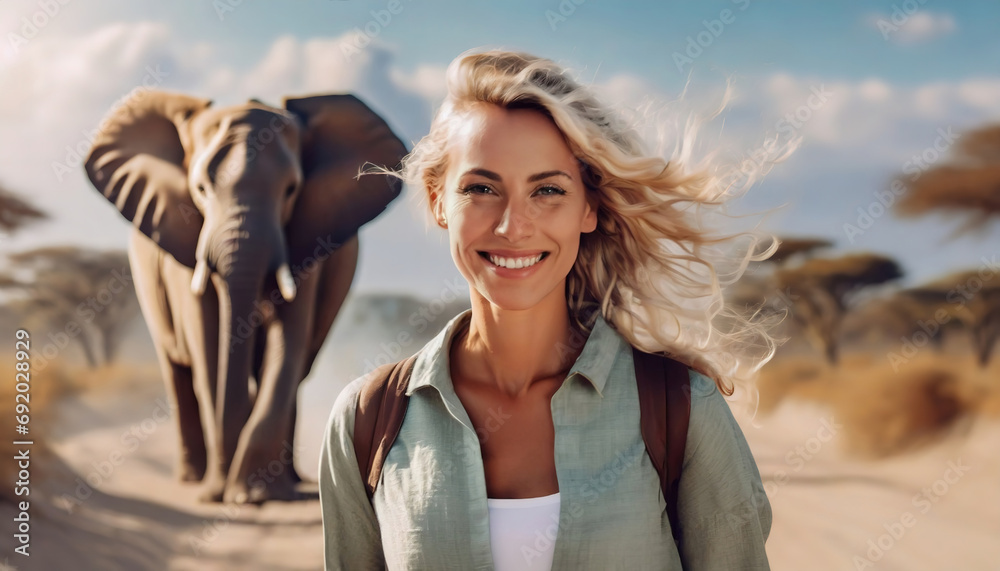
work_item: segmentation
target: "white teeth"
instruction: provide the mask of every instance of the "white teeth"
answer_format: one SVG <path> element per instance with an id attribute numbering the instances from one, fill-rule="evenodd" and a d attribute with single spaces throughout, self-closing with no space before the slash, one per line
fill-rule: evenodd
<path id="1" fill-rule="evenodd" d="M 537 255 L 537 256 L 525 258 L 505 258 L 492 255 L 489 256 L 490 260 L 497 266 L 508 268 L 518 269 L 531 266 L 538 262 L 541 258 L 542 254 Z"/>

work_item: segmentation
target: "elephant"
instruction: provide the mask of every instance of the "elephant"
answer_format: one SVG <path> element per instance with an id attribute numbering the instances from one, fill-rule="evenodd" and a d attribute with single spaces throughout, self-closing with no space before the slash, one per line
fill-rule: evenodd
<path id="1" fill-rule="evenodd" d="M 214 108 L 211 100 L 171 91 L 147 90 L 108 112 L 97 132 L 83 166 L 91 183 L 132 224 L 128 252 L 138 299 L 152 339 L 177 424 L 180 447 L 174 475 L 183 482 L 200 482 L 200 502 L 255 503 L 303 498 L 297 486 L 301 479 L 294 467 L 294 434 L 299 384 L 306 378 L 353 282 L 359 253 L 358 229 L 379 216 L 403 189 L 399 179 L 381 172 L 360 172 L 366 164 L 398 169 L 408 149 L 383 119 L 353 94 L 327 94 L 284 98 L 281 109 L 254 99 L 242 104 Z"/>

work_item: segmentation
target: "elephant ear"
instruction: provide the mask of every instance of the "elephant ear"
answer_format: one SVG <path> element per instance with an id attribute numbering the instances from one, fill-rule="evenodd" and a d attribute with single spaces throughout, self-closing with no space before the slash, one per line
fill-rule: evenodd
<path id="1" fill-rule="evenodd" d="M 402 184 L 397 178 L 381 174 L 368 174 L 357 177 L 359 168 L 369 162 L 382 167 L 397 168 L 407 152 L 406 146 L 392 131 L 385 121 L 355 96 L 348 94 L 332 94 L 299 98 L 285 98 L 283 106 L 298 118 L 304 127 L 301 154 L 303 174 L 303 187 L 286 227 L 289 261 L 295 268 L 308 258 L 323 258 L 356 233 L 360 227 L 377 217 L 400 192 Z"/>
<path id="2" fill-rule="evenodd" d="M 192 97 L 182 94 L 152 90 L 140 92 L 108 113 L 91 147 L 85 165 L 87 175 L 92 184 L 138 229 L 181 263 L 193 268 L 195 264 L 195 250 L 204 219 L 191 198 L 188 185 L 182 136 L 187 137 L 187 124 L 192 115 L 209 107 L 211 100 Z"/>

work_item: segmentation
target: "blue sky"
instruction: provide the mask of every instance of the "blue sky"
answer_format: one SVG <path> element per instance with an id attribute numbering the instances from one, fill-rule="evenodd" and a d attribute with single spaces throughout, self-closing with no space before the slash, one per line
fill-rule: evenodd
<path id="1" fill-rule="evenodd" d="M 722 10 L 730 9 L 734 16 L 698 59 L 700 64 L 743 73 L 758 73 L 781 70 L 793 73 L 822 73 L 829 77 L 858 79 L 873 76 L 908 86 L 929 80 L 954 80 L 982 74 L 1000 62 L 1000 37 L 993 33 L 1000 16 L 1000 5 L 986 0 L 942 3 L 931 0 L 904 2 L 809 2 L 752 0 L 701 2 L 616 2 L 587 0 L 578 5 L 574 2 L 512 0 L 503 2 L 398 0 L 403 9 L 379 30 L 379 39 L 398 48 L 395 64 L 406 70 L 427 62 L 445 63 L 467 47 L 490 44 L 514 46 L 553 57 L 570 58 L 580 65 L 604 65 L 609 73 L 625 71 L 650 77 L 656 86 L 675 89 L 682 79 L 669 57 L 676 51 L 683 51 L 687 38 L 705 29 L 702 20 L 717 20 Z M 161 21 L 172 26 L 177 41 L 216 41 L 234 67 L 249 67 L 266 52 L 271 42 L 285 34 L 303 38 L 336 36 L 377 19 L 371 12 L 385 11 L 389 1 L 301 0 L 291 3 L 256 3 L 234 0 L 175 3 L 72 0 L 58 17 L 65 30 L 86 31 L 112 21 Z M 903 14 L 913 5 L 922 13 L 950 16 L 956 23 L 955 31 L 915 45 L 899 46 L 885 40 L 878 28 L 866 23 L 866 15 L 882 15 L 889 23 L 895 8 Z M 575 8 L 571 14 L 551 25 L 546 13 L 567 13 L 559 4 Z M 21 6 L 20 16 L 37 10 L 36 2 L 5 2 Z"/>
<path id="2" fill-rule="evenodd" d="M 784 233 L 818 235 L 834 239 L 842 252 L 865 249 L 898 257 L 911 284 L 994 257 L 1000 244 L 1000 225 L 994 224 L 986 235 L 944 242 L 954 223 L 935 218 L 907 221 L 884 215 L 851 244 L 844 230 L 912 156 L 934 147 L 940 129 L 960 131 L 1000 120 L 1000 37 L 992 29 L 1000 19 L 1000 4 L 987 2 L 803 2 L 751 0 L 678 3 L 593 0 L 480 2 L 399 0 L 397 14 L 389 14 L 390 1 L 310 0 L 283 3 L 228 0 L 172 3 L 122 1 L 52 0 L 54 16 L 40 16 L 47 1 L 4 1 L 0 6 L 3 57 L 0 61 L 0 120 L 6 136 L 0 142 L 0 181 L 51 211 L 55 218 L 1 244 L 7 250 L 64 242 L 124 249 L 129 225 L 88 186 L 79 168 L 64 177 L 54 177 L 52 163 L 66 161 L 65 145 L 76 146 L 116 100 L 141 82 L 150 66 L 168 72 L 158 87 L 212 97 L 221 105 L 259 96 L 276 103 L 281 95 L 330 90 L 354 91 L 385 115 L 402 136 L 412 142 L 427 133 L 431 113 L 443 95 L 443 68 L 459 53 L 477 46 L 507 47 L 536 53 L 565 63 L 627 108 L 646 97 L 675 100 L 691 74 L 690 103 L 710 103 L 725 77 L 735 78 L 738 96 L 718 129 L 718 144 L 749 151 L 780 129 L 783 116 L 803 110 L 816 88 L 830 92 L 829 102 L 805 112 L 801 148 L 749 191 L 744 204 L 757 210 L 789 205 L 767 221 L 767 229 Z M 362 232 L 362 261 L 355 283 L 360 290 L 407 290 L 432 297 L 456 274 L 442 233 L 428 227 L 415 197 L 407 197 Z M 345 57 L 343 49 L 374 30 L 371 40 L 356 57 Z M 675 58 L 701 39 L 698 52 L 679 69 Z M 30 21 L 45 22 L 31 34 Z M 399 274 L 412 281 L 400 287 Z"/>

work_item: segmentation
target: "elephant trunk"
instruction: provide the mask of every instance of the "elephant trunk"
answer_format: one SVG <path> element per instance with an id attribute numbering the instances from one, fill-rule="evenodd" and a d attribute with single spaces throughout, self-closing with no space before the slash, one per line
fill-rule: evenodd
<path id="1" fill-rule="evenodd" d="M 277 283 L 284 298 L 289 301 L 295 297 L 295 288 L 287 260 L 287 250 L 281 230 L 273 221 L 257 221 L 249 209 L 223 223 L 214 236 L 218 239 L 205 249 L 204 265 L 207 273 L 209 264 L 216 270 L 219 305 L 219 344 L 216 415 L 221 431 L 220 437 L 223 463 L 231 462 L 236 452 L 240 433 L 249 417 L 252 406 L 249 391 L 249 385 L 256 329 L 263 321 L 257 303 L 267 275 L 275 271 Z M 229 466 L 223 465 L 223 473 L 228 472 Z M 200 279 L 196 268 L 196 279 Z"/>

